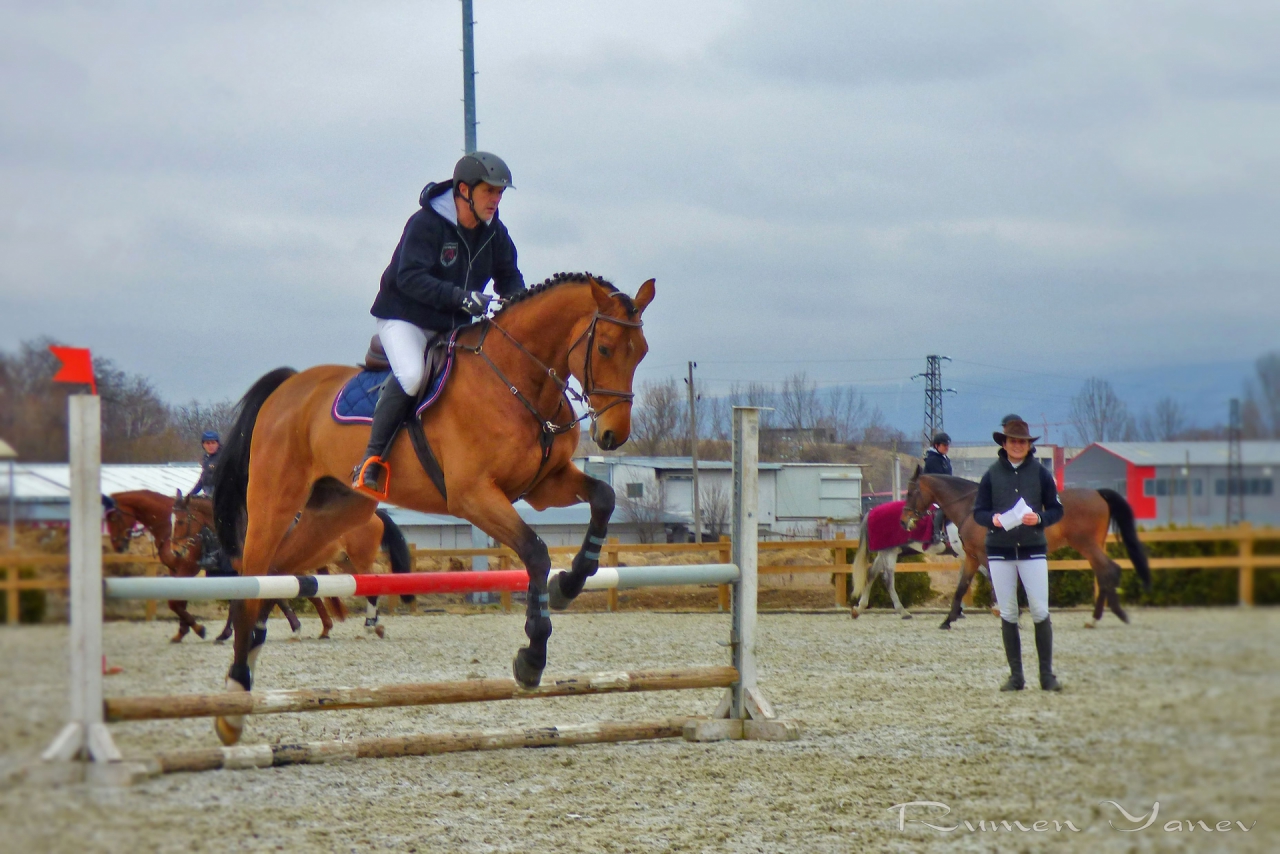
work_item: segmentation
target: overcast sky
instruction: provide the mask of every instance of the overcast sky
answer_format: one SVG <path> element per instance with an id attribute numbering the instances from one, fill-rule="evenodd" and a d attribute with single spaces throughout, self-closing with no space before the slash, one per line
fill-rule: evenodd
<path id="1" fill-rule="evenodd" d="M 640 379 L 678 374 L 692 358 L 714 394 L 735 381 L 776 380 L 801 369 L 823 384 L 854 384 L 905 430 L 919 427 L 925 354 L 949 355 L 947 424 L 975 441 L 1009 408 L 1052 423 L 1065 421 L 1071 393 L 1091 374 L 1111 379 L 1136 408 L 1168 393 L 1215 422 L 1258 354 L 1280 346 L 1280 5 L 1270 2 L 825 2 L 476 2 L 479 144 L 509 161 L 517 184 L 501 207 L 530 283 L 560 270 L 596 271 L 630 292 L 654 276 L 659 290 L 645 326 L 651 349 Z M 0 9 L 0 349 L 43 334 L 92 348 L 130 371 L 148 374 L 170 399 L 235 397 L 269 368 L 358 360 L 374 324 L 368 313 L 380 275 L 425 182 L 447 177 L 463 146 L 459 2 L 80 3 L 8 1 Z"/>

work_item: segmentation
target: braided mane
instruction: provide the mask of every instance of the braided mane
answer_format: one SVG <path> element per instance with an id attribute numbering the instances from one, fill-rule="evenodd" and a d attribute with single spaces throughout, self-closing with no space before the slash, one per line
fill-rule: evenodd
<path id="1" fill-rule="evenodd" d="M 574 283 L 581 284 L 593 281 L 605 288 L 612 296 L 620 301 L 630 317 L 634 317 L 638 312 L 631 298 L 608 281 L 588 272 L 559 272 L 540 283 L 529 287 L 525 290 L 505 299 L 503 306 L 494 316 L 499 317 L 514 305 L 526 301 L 550 290 L 559 285 Z"/>

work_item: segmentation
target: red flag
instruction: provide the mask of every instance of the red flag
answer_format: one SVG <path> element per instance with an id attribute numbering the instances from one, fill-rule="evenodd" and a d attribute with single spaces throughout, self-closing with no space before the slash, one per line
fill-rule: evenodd
<path id="1" fill-rule="evenodd" d="M 93 372 L 90 349 L 84 348 L 78 348 L 55 346 L 50 346 L 49 350 L 62 362 L 61 368 L 53 378 L 53 382 L 88 384 L 93 394 L 97 395 L 96 382 Z"/>

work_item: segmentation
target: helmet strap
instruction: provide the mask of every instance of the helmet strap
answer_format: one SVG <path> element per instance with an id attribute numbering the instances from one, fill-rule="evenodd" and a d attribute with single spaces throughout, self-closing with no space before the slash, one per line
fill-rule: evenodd
<path id="1" fill-rule="evenodd" d="M 484 219 L 480 217 L 474 206 L 473 198 L 475 185 L 469 185 L 470 194 L 462 196 L 466 201 L 468 206 L 476 222 L 476 228 L 488 224 Z M 462 195 L 460 191 L 459 189 L 459 195 Z"/>

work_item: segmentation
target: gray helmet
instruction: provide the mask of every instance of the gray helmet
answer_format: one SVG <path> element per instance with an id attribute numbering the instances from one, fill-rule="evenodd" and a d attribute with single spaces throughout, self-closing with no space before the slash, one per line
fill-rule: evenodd
<path id="1" fill-rule="evenodd" d="M 483 182 L 496 187 L 514 189 L 511 172 L 503 160 L 490 152 L 476 151 L 463 156 L 456 164 L 453 174 L 454 189 L 457 190 L 459 184 L 464 183 L 470 186 Z"/>
<path id="2" fill-rule="evenodd" d="M 951 445 L 951 438 L 946 432 L 938 432 L 933 436 L 932 443 L 935 447 L 942 444 Z"/>

